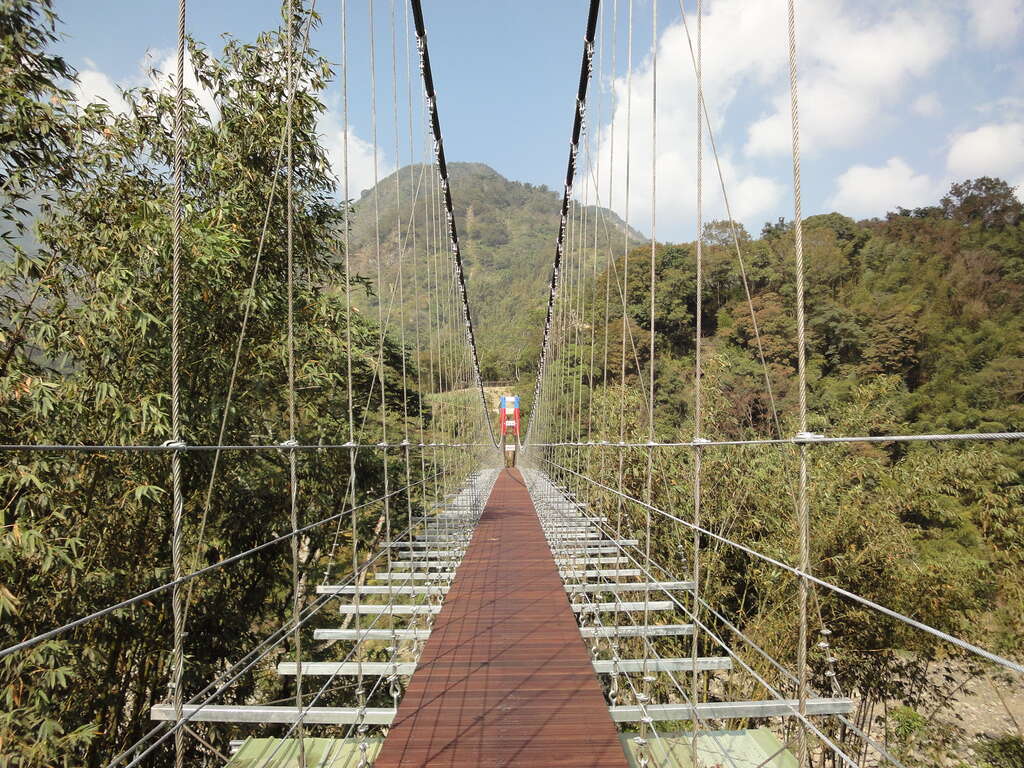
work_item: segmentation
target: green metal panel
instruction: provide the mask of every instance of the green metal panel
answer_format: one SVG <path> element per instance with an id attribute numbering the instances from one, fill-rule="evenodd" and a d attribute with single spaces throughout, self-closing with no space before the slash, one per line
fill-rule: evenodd
<path id="1" fill-rule="evenodd" d="M 224 768 L 299 768 L 299 739 L 249 738 L 228 762 Z M 359 739 L 304 738 L 306 768 L 355 768 L 360 761 Z M 367 757 L 371 762 L 380 750 L 383 740 L 378 738 L 367 739 Z"/>
<path id="2" fill-rule="evenodd" d="M 782 744 L 773 732 L 765 728 L 728 731 L 698 731 L 696 735 L 697 765 L 705 768 L 797 768 L 797 761 L 790 751 L 782 748 Z M 692 753 L 693 734 L 684 732 L 658 734 L 659 738 L 650 738 L 650 767 L 655 768 L 694 768 Z M 638 768 L 636 733 L 624 733 L 620 736 L 631 768 Z"/>

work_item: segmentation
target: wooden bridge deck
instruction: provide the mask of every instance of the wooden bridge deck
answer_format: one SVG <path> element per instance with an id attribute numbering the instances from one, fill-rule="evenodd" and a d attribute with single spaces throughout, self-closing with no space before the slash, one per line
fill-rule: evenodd
<path id="1" fill-rule="evenodd" d="M 400 706 L 394 724 L 374 765 L 378 768 L 410 768 L 414 766 L 492 768 L 500 766 L 625 767 L 627 762 L 551 554 L 520 472 L 505 469 L 499 476 Z"/>

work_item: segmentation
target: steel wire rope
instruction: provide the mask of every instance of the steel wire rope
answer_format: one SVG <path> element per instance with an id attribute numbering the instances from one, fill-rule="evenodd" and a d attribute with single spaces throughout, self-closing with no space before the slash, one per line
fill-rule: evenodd
<path id="1" fill-rule="evenodd" d="M 558 232 L 550 281 L 544 329 L 540 357 L 537 368 L 537 384 L 535 385 L 532 402 L 538 402 L 540 398 L 540 388 L 544 378 L 554 305 L 559 286 L 559 274 L 564 247 L 567 222 L 567 215 L 573 187 L 579 138 L 585 114 L 587 91 L 591 74 L 594 39 L 598 12 L 600 7 L 600 0 L 590 0 L 583 50 L 567 167 Z M 527 443 L 533 422 L 533 411 L 527 426 Z M 417 7 L 420 0 L 412 0 Z"/>
<path id="2" fill-rule="evenodd" d="M 258 654 L 257 662 L 263 658 L 287 637 L 291 630 L 290 621 L 284 620 L 281 625 L 237 662 L 207 685 L 204 689 L 185 702 L 185 706 L 193 704 L 211 689 L 216 687 L 222 680 L 232 674 L 253 656 Z M 107 764 L 107 768 L 115 768 L 125 759 L 140 749 L 143 742 L 158 734 L 162 730 L 169 728 L 168 721 L 162 721 L 152 728 L 135 742 L 127 749 L 115 756 L 111 762 Z M 325 595 L 308 608 L 313 614 L 329 601 L 330 596 Z M 186 723 L 191 719 L 192 715 L 184 715 L 182 720 Z M 260 652 L 264 645 L 274 642 L 266 651 Z M 232 682 L 238 677 L 233 677 L 228 683 Z M 170 734 L 165 734 L 164 739 Z"/>
<path id="3" fill-rule="evenodd" d="M 590 319 L 590 349 L 588 379 L 587 416 L 587 441 L 593 440 L 594 414 L 595 374 L 594 370 L 596 355 L 596 323 L 593 316 L 594 308 L 598 300 L 598 223 L 599 219 L 595 212 L 593 216 L 592 287 L 593 285 L 592 299 L 589 311 Z M 599 127 L 603 118 L 604 85 L 603 81 L 604 67 L 605 13 L 603 8 L 599 16 L 596 43 L 598 58 L 597 73 L 597 102 L 596 106 L 597 118 L 596 123 Z M 585 135 L 585 149 L 588 168 L 594 171 L 594 176 L 600 179 L 600 153 L 594 156 L 591 145 L 594 132 L 588 130 Z M 592 456 L 588 453 L 586 458 L 588 471 L 591 465 Z M 589 183 L 585 188 L 589 197 Z M 595 189 L 595 208 L 596 206 L 597 190 Z"/>
<path id="4" fill-rule="evenodd" d="M 294 0 L 287 0 L 285 6 L 286 22 L 286 90 L 287 94 L 286 113 L 286 234 L 287 270 L 287 321 L 286 352 L 288 435 L 288 445 L 296 444 L 296 409 L 294 307 L 294 143 L 293 122 L 294 98 Z M 296 662 L 300 664 L 295 685 L 295 699 L 297 708 L 302 704 L 301 631 L 299 616 L 301 604 L 300 585 L 300 541 L 296 532 L 299 526 L 298 513 L 298 488 L 297 455 L 293 449 L 287 452 L 289 472 L 289 519 L 293 535 L 291 539 L 292 612 L 293 626 L 292 641 Z M 305 750 L 301 714 L 299 724 L 299 766 L 305 766 Z"/>
<path id="5" fill-rule="evenodd" d="M 301 443 L 291 446 L 284 446 L 278 444 L 200 445 L 137 445 L 41 444 L 0 444 L 0 452 L 34 451 L 39 452 L 125 453 L 176 453 L 229 451 L 250 452 L 279 452 L 286 449 L 298 452 L 318 452 L 355 449 L 366 450 L 388 450 L 404 447 L 403 443 Z M 490 444 L 475 442 L 449 442 L 442 441 L 427 443 L 411 443 L 409 447 L 420 448 L 442 447 L 453 448 L 486 447 Z M 586 446 L 588 443 L 567 443 L 569 444 Z"/>
<path id="6" fill-rule="evenodd" d="M 609 247 L 609 265 L 615 278 L 616 288 L 621 302 L 625 305 L 626 299 L 622 284 L 619 280 L 618 267 Z M 605 363 L 604 388 L 607 392 L 607 348 L 608 324 L 607 317 L 609 304 L 608 299 L 611 284 L 609 279 L 606 284 Z M 635 364 L 639 371 L 640 365 L 638 353 L 631 328 L 626 324 L 624 328 L 625 335 L 629 341 Z M 638 381 L 641 391 L 644 408 L 648 408 L 647 386 L 641 377 Z M 611 239 L 603 209 L 598 208 L 598 214 L 603 225 L 608 244 Z M 562 446 L 579 445 L 575 441 L 564 441 L 559 443 L 528 443 L 532 445 L 553 446 Z M 611 156 L 614 160 L 614 120 L 611 127 L 612 141 Z M 619 445 L 649 446 L 649 442 L 634 444 L 630 444 L 620 441 Z M 593 184 L 597 183 L 591 168 L 591 177 Z M 600 196 L 598 192 L 597 205 L 600 206 Z"/>
<path id="7" fill-rule="evenodd" d="M 797 682 L 798 678 L 760 647 L 744 633 L 736 627 L 705 601 L 701 599 L 700 604 L 719 619 L 725 623 L 730 630 L 737 634 L 760 655 L 792 682 Z M 835 717 L 852 730 L 866 743 L 873 747 L 879 754 L 900 768 L 906 768 L 867 734 L 859 729 L 843 715 L 836 713 Z M 655 566 L 666 576 L 671 577 L 671 573 L 661 564 L 651 560 L 650 564 Z M 659 587 L 678 607 L 683 607 L 667 588 Z M 639 562 L 627 552 L 623 546 L 616 544 L 619 551 L 628 556 L 636 565 L 640 566 Z M 723 648 L 726 648 L 723 641 L 719 638 L 715 638 Z M 692 617 L 696 617 L 696 613 L 685 611 Z M 647 570 L 647 574 L 651 579 L 656 578 Z M 694 624 L 695 631 L 698 624 Z"/>
<path id="8" fill-rule="evenodd" d="M 626 550 L 624 546 L 620 544 L 617 541 L 613 543 L 616 549 L 628 557 L 645 574 L 648 583 L 655 578 L 648 568 L 644 568 L 642 564 L 630 553 Z M 696 614 L 688 610 L 679 601 L 665 586 L 660 586 L 659 590 L 666 594 L 672 602 L 689 614 L 693 619 L 695 623 L 693 626 L 695 631 L 698 625 L 704 627 L 695 616 Z M 648 562 L 648 566 L 654 565 L 671 579 L 671 573 L 662 565 L 651 559 Z M 721 639 L 712 634 L 712 638 L 717 640 L 718 642 L 730 655 L 734 655 L 732 652 Z M 689 698 L 679 685 L 670 671 L 669 675 L 677 687 L 685 698 Z M 646 639 L 646 643 L 649 649 L 657 655 L 657 653 L 648 639 Z M 548 480 L 547 481 L 556 494 L 560 493 L 556 486 Z M 637 622 L 631 613 L 627 612 L 635 626 Z M 774 665 L 780 669 L 783 669 L 773 659 L 769 658 Z M 597 522 L 598 528 L 605 528 L 608 526 L 602 526 L 598 520 Z M 629 545 L 634 549 L 639 549 L 639 545 L 633 544 L 635 545 Z M 618 600 L 616 592 L 616 605 L 620 605 L 620 600 Z M 609 531 L 605 530 L 605 535 L 608 535 Z M 777 693 L 775 693 L 776 697 L 781 700 Z M 694 715 L 697 715 L 695 707 L 694 708 Z M 617 610 L 621 608 L 616 608 Z"/>
<path id="9" fill-rule="evenodd" d="M 487 423 L 491 441 L 496 449 L 498 445 L 488 414 L 488 409 L 479 366 L 479 359 L 468 298 L 459 242 L 449 186 L 446 162 L 431 68 L 422 8 L 420 0 L 411 0 L 420 58 L 421 72 L 434 138 L 437 164 L 442 182 L 452 256 L 461 302 L 462 313 L 473 361 L 473 368 L 476 384 L 480 395 L 481 411 Z"/>
<path id="10" fill-rule="evenodd" d="M 187 723 L 214 699 L 222 693 L 243 674 L 249 670 L 275 646 L 284 640 L 290 631 L 290 627 L 286 625 L 282 637 L 276 643 L 259 657 L 251 661 L 235 675 L 215 691 L 197 706 L 196 710 L 185 716 L 162 736 L 144 751 L 136 756 L 134 760 L 126 765 L 125 768 L 133 768 L 140 763 L 142 759 L 148 755 L 166 739 L 170 734 L 180 732 L 182 728 L 187 727 Z M 304 715 L 300 703 L 298 716 L 300 720 Z M 330 601 L 325 599 L 320 605 L 321 607 Z M 311 613 L 306 620 L 313 618 Z"/>
<path id="11" fill-rule="evenodd" d="M 406 310 L 404 275 L 404 253 L 399 249 L 398 256 L 399 315 L 399 343 L 402 351 L 401 368 L 403 421 L 402 425 L 406 486 L 410 484 L 411 476 L 407 357 Z M 397 167 L 401 153 L 401 131 L 399 123 L 398 74 L 398 51 L 395 0 L 391 0 L 392 104 L 393 111 L 395 156 L 396 160 L 395 183 L 396 207 L 396 230 L 399 242 L 402 236 L 401 223 L 401 175 Z M 413 512 L 411 495 L 406 493 L 406 508 L 408 525 L 412 525 Z M 411 149 L 413 140 L 410 103 L 410 126 L 409 141 Z M 415 614 L 411 624 L 414 628 L 418 623 L 418 616 Z M 410 538 L 409 557 L 413 559 L 412 541 Z M 408 62 L 408 37 L 406 38 L 406 56 Z M 414 226 L 415 218 L 414 214 L 409 220 Z M 415 213 L 415 205 L 411 205 L 410 209 Z M 408 10 L 405 16 L 408 22 Z M 408 24 L 405 31 L 408 36 Z M 407 78 L 409 74 L 407 66 Z"/>
<path id="12" fill-rule="evenodd" d="M 628 314 L 629 233 L 631 164 L 633 53 L 633 0 L 627 0 L 627 67 L 624 181 L 624 212 L 622 290 L 620 294 L 622 331 L 621 336 L 619 382 L 620 391 L 619 404 L 618 433 L 620 443 L 625 438 L 626 362 L 626 335 L 629 328 Z M 616 482 L 621 492 L 624 482 L 624 451 L 618 451 L 617 456 L 617 467 Z M 625 509 L 624 502 L 619 498 L 617 506 L 617 531 L 621 531 Z M 617 612 L 614 617 L 616 632 L 618 631 L 619 616 Z M 637 379 L 641 380 L 639 359 L 637 359 Z M 616 573 L 616 584 L 622 581 Z"/>
<path id="13" fill-rule="evenodd" d="M 374 0 L 368 1 L 370 91 L 373 176 L 374 248 L 378 286 L 383 286 L 382 269 L 379 164 L 377 96 L 376 29 L 374 9 Z M 383 303 L 378 301 L 378 344 L 377 377 L 380 383 L 380 405 L 381 441 L 387 443 L 387 390 L 385 376 L 385 333 L 383 323 Z M 386 501 L 384 508 L 384 539 L 390 543 L 391 537 L 391 516 L 390 503 Z M 383 487 L 386 495 L 390 483 L 388 453 L 384 452 L 382 459 Z M 359 730 L 359 748 L 362 755 L 366 753 L 365 723 L 361 723 Z M 392 548 L 387 546 L 388 571 L 392 570 L 393 555 Z M 389 611 L 389 627 L 394 635 L 394 613 Z M 393 601 L 392 582 L 389 578 L 388 583 L 389 603 Z"/>
<path id="14" fill-rule="evenodd" d="M 667 675 L 686 702 L 692 707 L 695 723 L 703 722 L 706 718 L 700 715 L 695 699 L 691 699 L 683 688 L 676 679 L 671 669 L 665 669 L 664 672 Z M 736 764 L 731 754 L 724 746 L 718 738 L 718 734 L 713 731 L 709 731 L 709 736 L 714 740 L 720 751 L 734 768 L 740 768 Z M 590 606 L 594 608 L 592 612 L 595 618 L 595 623 L 597 627 L 603 628 L 604 624 L 600 617 L 600 611 L 596 608 L 596 604 L 591 599 L 587 590 L 584 589 L 580 591 Z M 646 636 L 642 636 L 643 645 L 646 647 L 645 655 L 649 653 L 654 655 L 657 661 L 663 658 L 657 650 L 650 638 Z M 611 649 L 614 655 L 613 662 L 613 675 L 620 674 L 624 675 L 627 673 L 617 672 L 618 655 L 617 646 Z M 632 612 L 624 611 L 634 627 L 642 626 L 637 621 Z M 558 507 L 553 505 L 546 505 L 557 515 Z M 696 750 L 695 741 L 691 747 L 691 754 L 695 756 L 697 751 Z M 617 604 L 616 612 L 621 612 L 621 606 Z M 621 551 L 626 552 L 620 545 L 616 545 Z M 618 595 L 617 590 L 612 590 L 612 594 Z M 668 593 L 668 590 L 661 587 L 662 591 Z M 696 662 L 694 659 L 693 664 L 696 672 Z M 644 626 L 649 622 L 645 619 Z M 581 619 L 584 613 L 581 610 Z M 618 598 L 615 602 L 619 603 Z M 605 582 L 610 584 L 613 582 Z M 568 516 L 563 516 L 569 519 Z"/>
<path id="15" fill-rule="evenodd" d="M 109 606 L 103 608 L 0 650 L 0 659 L 22 650 L 26 649 L 97 619 L 162 593 L 178 585 L 184 584 L 203 575 L 220 569 L 296 536 L 305 533 L 348 513 L 349 509 L 300 527 L 298 530 L 281 535 L 241 552 L 170 581 Z M 358 505 L 357 509 L 362 509 L 383 501 L 383 497 L 378 497 Z M 403 492 L 404 487 L 391 492 L 391 496 Z"/>
<path id="16" fill-rule="evenodd" d="M 288 126 L 282 128 L 269 192 L 247 294 L 235 349 L 234 356 L 218 432 L 217 444 L 214 448 L 214 457 L 205 494 L 196 545 L 193 551 L 192 570 L 197 567 L 201 551 L 204 547 L 204 537 L 219 465 L 241 357 L 249 321 L 256 297 L 256 284 L 267 235 L 281 168 L 286 150 Z M 305 58 L 308 49 L 310 32 L 315 14 L 316 0 L 312 0 L 303 36 L 301 57 Z M 190 583 L 185 601 L 183 623 L 187 621 L 192 595 L 192 587 Z"/>
<path id="17" fill-rule="evenodd" d="M 201 705 L 200 709 L 222 692 L 241 675 L 287 638 L 291 630 L 290 621 L 282 621 L 281 626 L 272 633 L 244 656 L 238 662 L 212 681 L 202 690 L 191 698 L 186 704 L 192 705 L 203 695 L 226 677 L 234 673 L 237 668 L 245 664 L 244 668 Z M 138 740 L 128 749 L 117 755 L 107 768 L 113 768 L 138 748 L 139 744 L 167 726 L 162 722 Z M 308 621 L 334 597 L 333 595 L 323 595 L 307 608 L 308 615 L 303 621 Z M 361 569 L 368 569 L 382 553 L 378 553 L 363 565 Z M 186 723 L 194 717 L 195 713 L 182 717 L 182 722 Z M 260 649 L 269 642 L 273 644 L 261 653 Z M 353 581 L 359 573 L 355 571 L 348 578 Z M 171 734 L 167 733 L 161 738 L 160 743 Z M 255 654 L 259 654 L 257 658 L 249 660 Z"/>
<path id="18" fill-rule="evenodd" d="M 355 460 L 358 456 L 360 449 L 369 448 L 383 451 L 386 460 L 387 451 L 391 448 L 403 447 L 401 443 L 392 445 L 384 441 L 374 444 L 362 444 L 356 442 L 354 430 L 354 416 L 352 412 L 352 400 L 354 396 L 350 391 L 348 396 L 350 429 L 348 442 L 340 445 L 316 446 L 349 450 L 350 456 L 350 467 L 349 486 L 355 485 Z M 346 300 L 346 364 L 347 388 L 351 391 L 351 317 L 352 307 L 351 296 L 349 245 L 348 205 L 346 202 L 346 217 L 344 235 L 346 282 L 345 294 Z M 347 134 L 348 116 L 347 73 L 343 78 L 343 137 L 343 157 L 344 193 L 347 201 L 348 189 L 348 157 Z M 359 430 L 360 438 L 364 431 L 378 377 L 376 367 L 371 376 L 370 385 L 362 415 Z M 388 311 L 384 318 L 383 327 L 385 331 L 390 325 L 392 309 L 394 305 L 396 283 L 393 282 Z M 345 17 L 342 24 L 344 30 L 343 34 L 347 36 L 347 6 L 344 10 Z M 339 520 L 332 552 L 336 546 L 341 524 Z M 347 70 L 347 53 L 343 51 L 343 69 Z M 417 183 L 414 195 L 414 203 L 419 193 L 419 183 Z M 325 580 L 329 574 L 330 565 L 328 563 Z M 400 254 L 406 243 L 400 243 Z M 297 450 L 303 446 L 293 446 L 291 450 Z M 354 486 L 352 491 L 354 504 L 355 491 Z M 419 448 L 428 447 L 421 442 Z"/>
<path id="19" fill-rule="evenodd" d="M 925 632 L 1014 672 L 1024 674 L 1024 666 L 1018 663 L 904 615 L 896 611 L 822 579 L 811 574 L 807 574 L 794 567 L 742 544 L 729 539 L 703 527 L 697 528 L 691 522 L 678 517 L 636 498 L 621 493 L 616 489 L 567 468 L 555 466 L 561 470 L 569 472 L 612 493 L 641 506 L 649 506 L 651 511 L 682 524 L 705 535 L 746 553 L 799 577 L 806 576 L 810 582 L 829 590 L 837 594 Z M 548 464 L 554 464 L 549 460 L 545 460 Z"/>
<path id="20" fill-rule="evenodd" d="M 280 636 L 273 644 L 273 645 L 264 652 L 256 659 L 246 666 L 239 674 L 234 676 L 228 683 L 229 684 L 239 677 L 245 671 L 262 658 L 274 647 L 284 640 L 287 636 L 290 630 L 289 624 L 285 621 L 277 632 Z M 355 581 L 358 585 L 358 576 L 363 572 L 369 569 L 370 566 L 383 555 L 383 552 L 379 552 L 370 558 L 366 563 L 361 566 L 357 565 L 349 579 L 351 581 Z M 331 595 L 324 595 L 323 597 L 318 599 L 314 605 L 310 607 L 309 614 L 303 622 L 307 621 L 327 602 L 334 596 Z M 198 710 L 207 704 L 216 696 L 225 690 L 227 686 L 223 686 L 203 703 L 197 710 L 197 711 L 184 718 L 185 723 L 197 714 Z M 136 744 L 131 748 L 122 753 L 110 766 L 114 765 L 126 756 L 137 747 L 138 743 L 137 741 Z M 216 682 L 215 680 L 214 682 L 210 684 L 201 692 L 191 699 L 189 703 L 193 703 L 197 698 L 211 688 Z M 401 533 L 398 538 L 403 538 L 407 535 L 411 535 L 413 529 L 410 527 Z M 161 726 L 158 727 L 150 731 L 143 739 L 149 738 L 149 737 L 157 732 Z M 165 734 L 160 740 L 160 741 L 153 745 L 154 748 L 170 734 Z M 271 640 L 272 636 L 260 644 L 262 645 Z M 259 649 L 259 645 L 257 648 L 245 657 L 254 653 Z M 226 676 L 232 670 L 228 670 L 222 677 Z M 147 750 L 147 752 L 138 757 L 143 757 L 151 750 Z"/>
<path id="21" fill-rule="evenodd" d="M 703 89 L 703 61 L 702 32 L 703 0 L 696 0 L 697 43 L 695 60 L 696 106 L 695 241 L 695 278 L 696 286 L 695 309 L 694 396 L 694 442 L 703 442 L 703 369 L 702 365 L 703 295 L 703 156 L 704 135 L 702 119 Z M 693 521 L 696 526 L 701 525 L 703 455 L 701 447 L 694 447 L 693 452 Z M 691 571 L 693 583 L 693 607 L 695 616 L 699 616 L 700 558 L 700 533 L 694 530 L 692 538 Z M 699 637 L 695 626 L 694 633 L 691 638 L 691 656 L 694 666 L 691 684 L 691 692 L 695 707 L 699 697 L 699 680 L 695 667 L 699 652 Z"/>
<path id="22" fill-rule="evenodd" d="M 303 717 L 313 708 L 339 674 L 337 669 L 329 675 L 327 680 L 313 696 L 312 700 L 307 705 L 297 701 L 296 707 L 301 711 L 298 718 L 278 741 L 274 748 L 256 768 L 270 768 L 273 759 L 302 721 Z M 360 649 L 361 641 L 357 641 L 338 665 L 348 662 Z M 385 614 L 383 612 L 377 614 L 368 627 L 367 631 L 373 628 L 376 624 Z M 368 698 L 372 697 L 384 675 L 379 675 L 377 681 L 372 687 Z M 393 653 L 390 662 L 395 663 L 395 653 Z M 297 672 L 301 671 L 301 661 L 297 665 Z M 350 725 L 349 735 L 356 724 L 354 723 Z"/>
<path id="23" fill-rule="evenodd" d="M 1024 439 L 1024 432 L 999 432 L 997 433 L 949 433 L 894 435 L 836 436 L 831 437 L 814 433 L 784 438 L 760 438 L 754 439 L 660 442 L 655 443 L 613 442 L 603 441 L 583 443 L 583 447 L 643 447 L 666 448 L 691 448 L 696 447 L 707 448 L 737 446 L 773 446 L 798 445 L 802 443 L 833 444 L 846 444 L 861 443 L 870 444 L 910 442 L 983 442 L 1014 441 Z M 530 444 L 539 447 L 553 447 L 575 444 L 571 442 L 538 442 Z"/>
<path id="24" fill-rule="evenodd" d="M 804 254 L 802 240 L 801 161 L 799 133 L 799 121 L 795 0 L 787 0 L 788 29 L 789 79 L 791 122 L 792 162 L 794 213 L 794 237 L 798 374 L 799 434 L 806 434 L 808 429 Z M 799 568 L 802 573 L 799 579 L 799 620 L 797 657 L 799 706 L 801 713 L 806 713 L 808 674 L 807 666 L 809 573 L 810 569 L 810 526 L 808 460 L 808 443 L 799 445 L 799 480 L 797 518 L 799 533 Z M 800 768 L 808 764 L 809 755 L 805 729 L 798 731 L 798 761 Z"/>
<path id="25" fill-rule="evenodd" d="M 667 590 L 663 590 L 671 601 L 690 616 L 696 626 L 700 626 L 708 637 L 716 641 L 723 650 L 736 661 L 764 687 L 780 704 L 785 702 L 780 693 L 736 654 L 730 647 L 695 616 L 683 603 L 679 601 Z M 815 726 L 807 719 L 806 714 L 799 711 L 799 706 L 785 705 L 807 727 L 830 746 L 836 754 L 842 758 L 851 768 L 860 768 L 857 764 Z M 627 552 L 622 550 L 633 562 L 648 580 L 657 578 L 635 558 Z"/>
<path id="26" fill-rule="evenodd" d="M 656 230 L 657 216 L 657 75 L 658 52 L 657 0 L 651 0 L 652 30 L 651 59 L 652 84 L 651 171 L 651 241 L 649 263 L 649 314 L 648 321 L 650 326 L 648 406 L 648 442 L 655 441 L 655 390 L 656 344 L 655 309 L 657 234 Z M 645 493 L 649 503 L 653 502 L 654 451 L 648 447 L 645 486 Z M 645 513 L 645 558 L 649 566 L 651 558 L 651 516 L 649 508 Z M 649 673 L 647 659 L 649 654 L 644 653 L 643 670 L 644 695 L 649 701 L 652 678 Z M 650 589 L 648 580 L 644 592 L 644 625 L 648 624 L 650 616 Z M 641 737 L 646 748 L 646 720 L 642 725 Z"/>
<path id="27" fill-rule="evenodd" d="M 182 230 L 184 215 L 184 67 L 186 12 L 186 0 L 179 0 L 178 7 L 176 79 L 174 101 L 173 144 L 173 182 L 174 186 L 172 224 L 170 377 L 171 393 L 171 443 L 181 445 L 181 398 L 180 387 L 181 345 L 181 282 Z M 171 694 L 176 718 L 180 720 L 182 705 L 182 683 L 184 668 L 184 612 L 179 582 L 172 589 L 173 645 L 171 659 Z M 181 454 L 174 451 L 171 455 L 172 496 L 172 528 L 171 532 L 172 570 L 176 581 L 182 576 L 183 532 L 183 493 L 181 471 Z M 184 734 L 175 735 L 175 768 L 182 768 L 184 756 Z"/>
<path id="28" fill-rule="evenodd" d="M 704 609 L 714 615 L 719 621 L 723 622 L 730 631 L 737 635 L 772 666 L 780 672 L 789 682 L 794 684 L 798 682 L 798 678 L 726 618 L 701 598 L 700 603 Z M 906 768 L 906 766 L 887 751 L 885 747 L 874 740 L 843 715 L 834 715 L 843 725 L 850 729 L 864 741 L 868 743 L 881 756 L 899 768 Z"/>

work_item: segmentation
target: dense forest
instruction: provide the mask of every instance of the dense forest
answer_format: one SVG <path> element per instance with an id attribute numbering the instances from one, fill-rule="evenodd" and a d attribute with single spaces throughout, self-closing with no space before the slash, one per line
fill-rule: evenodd
<path id="1" fill-rule="evenodd" d="M 61 30 L 50 0 L 18 0 L 0 5 L 0 443 L 160 444 L 169 438 L 169 271 L 173 100 L 165 90 L 145 86 L 127 92 L 125 113 L 73 101 L 74 70 L 54 52 Z M 1024 431 L 1024 208 L 1013 189 L 997 178 L 957 182 L 937 204 L 858 222 L 834 212 L 805 220 L 811 430 L 830 435 Z M 216 97 L 216 120 L 191 97 L 185 113 L 188 282 L 183 309 L 183 417 L 190 444 L 279 443 L 286 439 L 286 214 L 278 162 L 285 115 L 284 27 L 247 42 L 228 38 L 221 51 L 190 46 L 200 82 Z M 1016 659 L 1024 655 L 1024 452 L 1017 443 L 881 444 L 816 447 L 812 453 L 813 569 L 820 577 Z M 431 200 L 432 168 L 403 167 L 350 204 L 342 202 L 316 127 L 325 108 L 317 96 L 333 78 L 329 61 L 306 49 L 297 76 L 309 87 L 294 101 L 295 234 L 302 274 L 296 285 L 296 355 L 300 360 L 299 433 L 310 443 L 347 440 L 346 364 L 352 361 L 360 442 L 375 443 L 388 434 L 467 438 L 477 400 L 463 392 L 473 381 L 464 356 L 421 388 L 400 386 L 429 365 L 411 339 L 383 332 L 373 311 L 347 317 L 343 284 L 356 281 L 364 310 L 395 299 L 400 273 L 423 288 L 438 281 L 438 262 L 421 268 L 399 260 L 410 231 L 398 201 Z M 171 572 L 167 456 L 107 451 L 88 453 L 8 452 L 0 462 L 0 642 L 4 647 L 167 581 Z M 171 618 L 166 594 L 0 660 L 0 768 L 105 765 L 149 729 L 148 708 L 168 695 Z M 1024 737 L 1005 725 L 1013 706 L 985 687 L 1007 682 L 945 644 L 818 592 L 815 625 L 831 633 L 831 649 L 812 648 L 815 688 L 855 696 L 857 724 L 884 740 L 904 764 L 1021 768 Z M 740 265 L 729 222 L 711 222 L 703 233 L 704 436 L 711 438 L 791 436 L 796 430 L 793 226 L 780 219 L 753 236 L 739 228 Z M 580 441 L 647 441 L 644 392 L 650 328 L 647 244 L 609 210 L 576 207 L 565 275 L 576 304 L 559 318 L 560 342 L 549 374 L 559 411 Z M 507 180 L 480 163 L 452 163 L 452 184 L 485 380 L 517 381 L 524 398 L 533 387 L 559 212 L 559 195 L 545 188 Z M 190 454 L 185 467 L 188 565 L 209 565 L 286 530 L 289 472 L 284 453 Z M 287 544 L 196 581 L 190 591 L 187 691 L 196 692 L 280 625 L 292 590 Z M 704 453 L 704 524 L 783 560 L 794 561 L 793 452 L 752 447 Z M 691 438 L 696 295 L 694 243 L 655 247 L 655 422 L 660 441 Z M 793 581 L 735 551 L 702 541 L 702 598 L 778 660 L 794 660 Z M 693 454 L 688 449 L 656 452 L 653 488 L 646 489 L 648 450 L 592 446 L 552 450 L 549 460 L 684 514 L 692 498 Z M 404 509 L 443 495 L 475 456 L 437 451 L 412 469 L 399 453 L 357 453 L 358 503 L 381 497 L 386 473 L 403 484 L 390 503 Z M 345 507 L 350 453 L 317 451 L 299 458 L 303 519 L 329 518 Z M 302 573 L 312 581 L 334 560 L 352 559 L 349 536 L 329 525 L 302 538 Z M 229 691 L 228 702 L 276 701 L 291 694 L 270 657 Z M 654 555 L 677 573 L 692 567 L 694 543 L 686 528 L 656 520 Z M 634 531 L 645 524 L 639 512 L 556 468 L 551 473 Z M 442 318 L 408 291 L 401 312 L 457 339 L 462 330 L 457 311 Z M 751 678 L 738 673 L 707 678 L 711 697 L 763 697 Z M 957 720 L 957 698 L 971 690 L 988 699 L 983 732 Z M 358 520 L 367 553 L 382 537 L 382 511 L 373 505 Z M 744 658 L 765 678 L 784 689 L 785 677 L 753 652 Z M 203 723 L 199 735 L 221 745 L 238 731 Z M 188 741 L 194 765 L 219 764 L 197 741 Z M 351 211 L 350 275 L 345 275 L 342 233 Z M 377 275 L 375 207 L 380 211 L 381 273 Z M 427 220 L 416 233 L 447 247 Z M 725 636 L 731 629 L 710 613 L 705 620 Z"/>

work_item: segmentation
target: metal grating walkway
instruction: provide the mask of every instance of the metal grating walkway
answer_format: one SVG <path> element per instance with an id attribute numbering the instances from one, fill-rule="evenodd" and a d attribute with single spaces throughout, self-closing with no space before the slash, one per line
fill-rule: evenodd
<path id="1" fill-rule="evenodd" d="M 410 768 L 414 766 L 492 768 L 500 766 L 581 766 L 626 768 L 627 763 L 601 689 L 523 479 L 516 469 L 501 472 L 403 699 L 392 728 L 375 763 L 376 768 Z"/>

